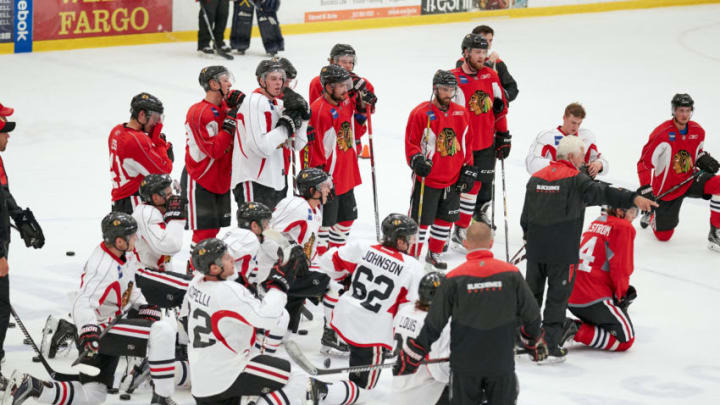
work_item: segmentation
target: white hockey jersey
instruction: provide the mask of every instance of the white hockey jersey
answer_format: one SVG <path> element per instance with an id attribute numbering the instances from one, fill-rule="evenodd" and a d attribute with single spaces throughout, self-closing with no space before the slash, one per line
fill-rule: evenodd
<path id="1" fill-rule="evenodd" d="M 292 196 L 293 197 L 287 197 L 279 202 L 274 211 L 270 223 L 270 227 L 279 232 L 286 232 L 290 234 L 299 245 L 303 246 L 306 255 L 311 261 L 315 258 L 317 242 L 317 234 L 322 222 L 322 208 L 313 209 L 308 202 L 304 198 Z"/>
<path id="2" fill-rule="evenodd" d="M 143 267 L 163 271 L 172 271 L 171 264 L 172 257 L 180 251 L 182 247 L 184 229 L 185 221 L 179 220 L 173 220 L 166 224 L 159 209 L 149 204 L 141 203 L 135 209 L 132 215 L 138 224 L 137 239 L 135 246 L 138 256 Z"/>
<path id="3" fill-rule="evenodd" d="M 553 129 L 540 132 L 530 147 L 526 160 L 526 168 L 529 174 L 533 174 L 549 165 L 550 162 L 556 160 L 556 148 L 561 139 L 566 135 L 558 127 Z M 598 150 L 596 143 L 596 135 L 591 131 L 584 128 L 580 128 L 577 135 L 582 139 L 585 147 L 585 163 L 588 164 L 598 159 L 602 163 L 603 168 L 598 175 L 606 175 L 609 170 L 609 163 Z"/>
<path id="4" fill-rule="evenodd" d="M 115 256 L 102 242 L 94 250 L 85 264 L 79 289 L 73 302 L 72 317 L 75 324 L 79 329 L 88 324 L 98 324 L 102 326 L 130 305 L 137 306 L 147 303 L 139 288 L 134 285 L 135 273 L 141 265 L 135 252 L 127 252 L 122 258 Z"/>
<path id="5" fill-rule="evenodd" d="M 237 184 L 248 181 L 252 181 L 277 190 L 285 189 L 287 171 L 285 165 L 285 153 L 295 153 L 289 148 L 294 145 L 294 150 L 301 150 L 307 143 L 307 121 L 296 132 L 293 145 L 288 141 L 287 129 L 283 126 L 276 127 L 278 120 L 282 114 L 283 107 L 281 99 L 271 100 L 261 93 L 259 88 L 246 97 L 239 110 L 237 130 L 235 134 L 233 153 L 231 186 L 233 190 Z"/>
<path id="6" fill-rule="evenodd" d="M 228 247 L 228 251 L 233 258 L 235 266 L 235 271 L 236 275 L 244 277 L 249 283 L 254 283 L 255 276 L 257 271 L 257 254 L 260 247 L 260 243 L 257 236 L 252 231 L 242 228 L 235 228 L 228 231 L 222 238 Z"/>
<path id="7" fill-rule="evenodd" d="M 439 399 L 445 386 L 449 383 L 450 371 L 449 362 L 420 366 L 415 374 L 400 376 L 394 376 L 392 382 L 392 403 L 400 405 L 416 405 L 424 403 L 433 404 Z M 402 307 L 395 318 L 394 327 L 396 345 L 401 347 L 408 337 L 416 338 L 423 326 L 427 312 L 417 309 L 414 305 L 410 304 Z M 428 357 L 432 359 L 450 357 L 450 322 L 443 329 L 439 338 L 432 345 Z"/>
<path id="8" fill-rule="evenodd" d="M 188 334 L 190 338 L 188 353 L 192 378 L 192 395 L 199 397 L 204 397 L 219 394 L 228 389 L 244 369 L 253 355 L 252 351 L 256 337 L 256 328 L 271 330 L 286 330 L 289 317 L 284 308 L 287 300 L 286 294 L 276 289 L 270 289 L 261 301 L 239 283 L 230 280 L 220 281 L 206 281 L 203 274 L 197 274 L 191 282 L 183 304 L 181 316 L 188 316 Z M 253 374 L 253 369 L 247 372 Z"/>
<path id="9" fill-rule="evenodd" d="M 421 266 L 415 258 L 388 247 L 366 243 L 355 242 L 339 248 L 333 248 L 319 258 L 320 271 L 326 272 L 333 280 L 341 279 L 343 273 L 351 275 L 351 289 L 340 297 L 332 313 L 331 325 L 346 342 L 355 346 L 380 345 L 392 351 L 393 339 L 393 319 L 402 304 L 415 301 L 420 278 L 425 274 Z"/>

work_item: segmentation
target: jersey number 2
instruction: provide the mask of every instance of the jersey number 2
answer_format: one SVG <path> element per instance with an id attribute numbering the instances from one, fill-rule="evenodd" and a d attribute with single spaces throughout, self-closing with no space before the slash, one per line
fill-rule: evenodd
<path id="1" fill-rule="evenodd" d="M 192 314 L 193 319 L 199 320 L 200 317 L 204 320 L 203 324 L 198 324 L 193 330 L 193 348 L 203 348 L 211 346 L 216 343 L 216 340 L 210 337 L 211 332 L 212 334 L 211 320 L 210 316 L 204 311 L 196 307 Z"/>
<path id="2" fill-rule="evenodd" d="M 394 287 L 393 280 L 383 275 L 374 278 L 371 270 L 363 266 L 359 266 L 354 273 L 354 278 L 352 284 L 352 296 L 358 300 L 362 301 L 361 306 L 374 313 L 378 313 L 381 308 L 381 303 L 377 302 L 373 303 L 374 300 L 384 301 L 389 297 Z M 378 289 L 373 289 L 368 294 L 368 289 L 366 285 L 371 283 L 384 288 L 382 290 Z M 366 279 L 364 282 L 362 279 Z"/>

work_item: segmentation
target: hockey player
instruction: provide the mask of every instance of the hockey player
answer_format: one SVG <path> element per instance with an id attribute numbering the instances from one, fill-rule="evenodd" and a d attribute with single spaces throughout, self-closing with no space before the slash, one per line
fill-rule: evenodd
<path id="1" fill-rule="evenodd" d="M 327 203 L 323 209 L 323 223 L 319 234 L 318 253 L 321 254 L 329 248 L 344 245 L 347 239 L 354 221 L 357 217 L 357 207 L 353 188 L 361 184 L 361 180 L 356 151 L 353 145 L 366 128 L 353 120 L 354 104 L 346 102 L 349 89 L 353 87 L 351 78 L 347 71 L 338 65 L 329 65 L 321 68 L 320 77 L 323 88 L 323 96 L 315 100 L 311 106 L 312 114 L 310 125 L 314 130 L 314 138 L 301 153 L 303 167 L 320 167 L 332 176 L 337 196 Z"/>
<path id="2" fill-rule="evenodd" d="M 428 251 L 425 261 L 430 268 L 441 270 L 447 270 L 447 263 L 440 261 L 440 255 L 450 234 L 452 224 L 459 219 L 459 193 L 471 190 L 478 175 L 473 164 L 473 155 L 466 147 L 469 116 L 464 107 L 451 101 L 457 90 L 457 82 L 455 76 L 448 71 L 438 70 L 433 77 L 433 97 L 431 102 L 423 102 L 412 110 L 408 119 L 405 137 L 405 152 L 407 161 L 414 173 L 414 184 L 412 194 L 410 216 L 420 224 L 418 242 L 411 249 L 410 254 L 417 257 L 421 254 L 429 227 L 430 231 Z M 422 206 L 422 218 L 418 219 L 420 203 Z"/>
<path id="3" fill-rule="evenodd" d="M 279 51 L 284 51 L 284 40 L 278 20 L 277 14 L 280 4 L 279 0 L 235 0 L 233 10 L 233 17 L 230 38 L 231 47 L 242 56 L 249 47 L 253 22 L 253 13 L 256 12 L 258 25 L 263 45 L 266 53 L 272 56 L 276 55 Z"/>
<path id="4" fill-rule="evenodd" d="M 384 361 L 384 352 L 392 351 L 393 341 L 393 321 L 402 303 L 415 302 L 418 282 L 424 273 L 418 261 L 407 254 L 415 239 L 418 227 L 414 220 L 402 214 L 390 214 L 382 222 L 383 239 L 381 244 L 355 243 L 328 251 L 319 261 L 320 268 L 336 279 L 345 276 L 351 279 L 350 290 L 340 297 L 332 313 L 331 326 L 350 347 L 349 366 L 379 364 Z M 378 382 L 381 370 L 375 369 L 370 371 L 350 373 L 349 379 L 331 384 L 317 380 L 311 379 L 310 399 L 325 404 L 353 404 L 368 390 L 373 389 Z"/>
<path id="5" fill-rule="evenodd" d="M 437 404 L 439 398 L 444 395 L 449 382 L 450 370 L 447 363 L 436 363 L 419 368 L 417 372 L 411 375 L 394 376 L 392 382 L 392 404 L 404 405 Z M 414 305 L 403 305 L 394 320 L 394 329 L 396 345 L 396 354 L 402 350 L 403 343 L 409 338 L 417 339 L 435 295 L 445 276 L 439 272 L 431 272 L 421 278 L 418 288 L 418 299 Z M 432 345 L 428 358 L 439 358 L 450 357 L 450 325 L 446 325 L 443 329 L 441 335 Z"/>
<path id="6" fill-rule="evenodd" d="M 467 108 L 470 119 L 466 143 L 473 156 L 473 162 L 478 172 L 478 180 L 472 188 L 462 193 L 460 197 L 460 218 L 456 225 L 452 238 L 455 243 L 461 244 L 465 231 L 472 219 L 492 224 L 486 213 L 491 203 L 496 159 L 506 159 L 510 153 L 511 139 L 506 119 L 507 103 L 497 73 L 485 65 L 489 44 L 480 34 L 468 34 L 463 39 L 461 47 L 464 61 L 462 66 L 451 71 L 456 76 L 460 90 L 454 101 Z"/>
<path id="7" fill-rule="evenodd" d="M 307 143 L 306 136 L 307 121 L 310 117 L 308 104 L 302 97 L 290 89 L 283 87 L 287 79 L 283 65 L 276 59 L 269 59 L 260 62 L 256 70 L 256 77 L 260 87 L 250 94 L 240 107 L 239 114 L 240 125 L 234 140 L 232 185 L 235 198 L 238 206 L 247 201 L 261 202 L 272 209 L 287 195 L 287 175 L 290 163 L 290 154 L 293 148 L 301 149 Z"/>
<path id="8" fill-rule="evenodd" d="M 562 125 L 556 128 L 540 132 L 531 146 L 525 161 L 527 170 L 531 175 L 549 165 L 550 161 L 556 160 L 556 147 L 560 140 L 565 136 L 571 135 L 581 137 L 586 153 L 584 160 L 589 175 L 594 179 L 598 175 L 606 175 L 609 170 L 609 166 L 607 161 L 598 150 L 595 134 L 588 129 L 580 127 L 586 115 L 585 109 L 578 103 L 571 103 L 565 109 Z"/>
<path id="9" fill-rule="evenodd" d="M 181 364 L 174 362 L 176 326 L 169 318 L 160 320 L 160 310 L 155 306 L 148 305 L 140 289 L 134 286 L 134 275 L 140 265 L 133 250 L 136 240 L 137 224 L 133 217 L 124 213 L 112 212 L 103 218 L 101 225 L 103 240 L 86 262 L 79 289 L 73 304 L 72 315 L 74 323 L 79 325 L 78 348 L 89 353 L 80 363 L 83 371 L 87 367 L 99 369 L 99 374 L 93 376 L 80 372 L 79 382 L 42 381 L 30 375 L 15 372 L 4 398 L 4 404 L 19 405 L 30 397 L 41 403 L 75 405 L 95 405 L 105 402 L 108 388 L 112 388 L 115 371 L 120 356 L 148 357 L 153 385 L 152 405 L 175 405 L 170 397 L 174 391 L 176 368 Z M 101 339 L 101 332 L 115 316 L 119 316 L 131 307 L 137 310 L 137 318 L 120 319 Z"/>
<path id="10" fill-rule="evenodd" d="M 304 256 L 299 246 L 285 251 L 268 278 L 263 284 L 267 292 L 262 300 L 258 299 L 240 283 L 228 280 L 234 273 L 233 260 L 224 242 L 213 237 L 198 243 L 192 253 L 192 263 L 198 274 L 192 280 L 184 305 L 183 314 L 187 316 L 191 342 L 189 349 L 190 368 L 193 375 L 192 394 L 199 405 L 222 404 L 238 404 L 242 396 L 259 396 L 257 404 L 278 405 L 299 404 L 307 381 L 305 377 L 291 372 L 291 366 L 287 360 L 272 356 L 253 352 L 256 328 L 270 329 L 285 328 L 289 317 L 284 309 L 286 294 L 292 284 L 297 270 L 293 265 L 295 256 Z"/>
<path id="11" fill-rule="evenodd" d="M 637 215 L 637 208 L 624 209 L 609 207 L 606 214 L 593 221 L 583 236 L 580 248 L 580 259 L 574 287 L 567 306 L 573 314 L 579 318 L 570 334 L 576 341 L 592 347 L 612 351 L 624 351 L 629 349 L 634 341 L 634 329 L 626 308 L 637 296 L 636 289 L 628 284 L 634 267 L 633 247 L 636 232 L 631 223 Z"/>
<path id="12" fill-rule="evenodd" d="M 528 340 L 526 344 L 534 361 L 542 361 L 547 353 L 540 324 L 540 311 L 527 285 L 516 267 L 506 262 L 494 259 L 491 250 L 493 243 L 493 233 L 489 226 L 480 222 L 475 222 L 469 227 L 465 244 L 468 251 L 467 261 L 448 273 L 434 297 L 432 304 L 417 337 L 407 336 L 393 368 L 393 375 L 403 375 L 415 373 L 421 362 L 429 353 L 433 343 L 440 338 L 450 318 L 450 367 L 452 375 L 450 403 L 455 405 L 480 404 L 483 397 L 487 398 L 489 404 L 515 405 L 518 392 L 518 387 L 513 350 L 516 325 L 520 318 Z"/>
<path id="13" fill-rule="evenodd" d="M 113 128 L 109 136 L 108 141 L 112 187 L 111 198 L 113 211 L 131 214 L 140 201 L 138 189 L 143 177 L 151 173 L 160 174 L 167 174 L 171 172 L 174 158 L 172 146 L 161 132 L 164 107 L 158 98 L 148 93 L 141 93 L 133 97 L 130 106 L 131 117 L 128 123 L 119 124 Z"/>
<path id="14" fill-rule="evenodd" d="M 641 186 L 638 190 L 639 194 L 653 199 L 695 175 L 695 180 L 690 181 L 664 196 L 658 201 L 660 205 L 655 211 L 646 213 L 641 220 L 641 226 L 645 227 L 650 224 L 657 239 L 663 241 L 669 240 L 679 222 L 679 211 L 685 197 L 710 199 L 710 231 L 708 237 L 708 248 L 720 253 L 720 176 L 715 175 L 720 167 L 717 160 L 703 149 L 705 131 L 698 123 L 690 120 L 694 110 L 694 100 L 687 94 L 676 94 L 671 101 L 672 119 L 661 123 L 651 134 L 648 141 L 643 148 L 641 157 L 636 166 Z"/>
<path id="15" fill-rule="evenodd" d="M 200 0 L 200 4 L 197 48 L 199 54 L 203 55 L 214 54 L 214 47 L 225 53 L 232 51 L 223 40 L 229 14 L 229 0 Z M 210 42 L 212 37 L 218 42 L 211 47 Z M 207 25 L 204 12 L 206 13 L 211 27 Z"/>
<path id="16" fill-rule="evenodd" d="M 216 236 L 220 228 L 230 225 L 230 192 L 233 139 L 237 127 L 236 118 L 237 110 L 244 98 L 242 92 L 235 90 L 231 91 L 233 76 L 224 66 L 209 66 L 202 69 L 199 75 L 199 83 L 205 91 L 205 99 L 191 106 L 186 116 L 186 145 L 185 168 L 182 173 L 181 184 L 189 202 L 189 227 L 193 230 L 192 245 L 207 238 Z"/>

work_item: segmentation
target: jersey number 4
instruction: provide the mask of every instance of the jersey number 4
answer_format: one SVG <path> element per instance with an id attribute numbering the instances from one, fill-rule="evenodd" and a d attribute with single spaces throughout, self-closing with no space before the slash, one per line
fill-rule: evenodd
<path id="1" fill-rule="evenodd" d="M 129 182 L 129 179 L 125 177 L 124 170 L 122 166 L 121 162 L 118 156 L 114 152 L 110 152 L 111 171 L 114 175 L 113 177 L 113 181 L 115 188 L 119 188 L 123 186 Z"/>
<path id="2" fill-rule="evenodd" d="M 352 297 L 362 301 L 361 306 L 374 313 L 378 313 L 382 306 L 381 302 L 387 299 L 390 295 L 394 287 L 394 281 L 383 274 L 374 278 L 371 270 L 364 266 L 360 266 L 355 270 L 352 285 Z M 367 290 L 376 286 L 379 288 L 374 288 L 369 291 Z M 372 302 L 376 300 L 380 302 Z"/>
<path id="3" fill-rule="evenodd" d="M 582 244 L 579 251 L 580 261 L 578 267 L 579 270 L 587 272 L 591 272 L 591 267 L 595 259 L 594 255 L 595 247 L 597 241 L 597 237 L 593 236 Z"/>

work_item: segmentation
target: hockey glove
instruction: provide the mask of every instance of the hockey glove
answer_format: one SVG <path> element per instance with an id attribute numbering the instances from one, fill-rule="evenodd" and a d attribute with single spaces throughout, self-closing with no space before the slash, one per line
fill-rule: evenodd
<path id="1" fill-rule="evenodd" d="M 461 169 L 459 177 L 455 185 L 455 190 L 459 193 L 464 193 L 469 191 L 473 186 L 479 174 L 478 168 L 468 165 L 464 165 Z"/>
<path id="2" fill-rule="evenodd" d="M 289 88 L 285 88 L 283 91 L 283 97 L 282 95 L 284 110 L 286 114 L 290 111 L 297 112 L 302 120 L 309 120 L 311 117 L 311 111 L 309 105 L 305 99 L 300 95 L 293 90 Z"/>
<path id="3" fill-rule="evenodd" d="M 308 142 L 308 143 L 314 141 L 316 137 L 316 135 L 314 127 L 310 125 L 307 126 L 306 134 Z"/>
<path id="4" fill-rule="evenodd" d="M 500 114 L 504 109 L 505 105 L 502 99 L 498 97 L 497 97 L 493 99 L 493 104 L 492 108 L 493 112 L 496 116 Z"/>
<path id="5" fill-rule="evenodd" d="M 545 333 L 542 329 L 539 337 L 534 338 L 526 334 L 524 328 L 520 328 L 520 340 L 523 346 L 523 348 L 527 350 L 532 360 L 536 362 L 544 360 L 548 355 L 548 348 L 544 338 Z"/>
<path id="6" fill-rule="evenodd" d="M 172 220 L 186 220 L 187 216 L 187 208 L 186 210 L 187 200 L 184 198 L 176 195 L 172 195 L 166 199 L 166 203 L 165 205 L 166 211 L 164 215 L 164 219 L 166 223 Z"/>
<path id="7" fill-rule="evenodd" d="M 138 310 L 138 318 L 144 319 L 155 322 L 161 320 L 161 311 L 157 305 L 141 305 Z"/>
<path id="8" fill-rule="evenodd" d="M 279 119 L 276 125 L 276 127 L 284 126 L 288 131 L 288 139 L 295 134 L 296 130 L 299 129 L 302 124 L 302 112 L 295 110 L 290 110 L 286 109 L 283 114 Z"/>
<path id="9" fill-rule="evenodd" d="M 274 287 L 287 292 L 298 274 L 303 274 L 308 271 L 309 265 L 304 252 L 301 246 L 297 244 L 291 236 L 285 233 L 281 233 L 271 229 L 268 229 L 263 232 L 263 241 L 260 248 L 269 256 L 277 259 L 268 277 L 262 284 L 266 291 Z"/>
<path id="10" fill-rule="evenodd" d="M 36 249 L 40 249 L 44 246 L 45 240 L 44 235 L 40 226 L 36 220 L 32 212 L 28 207 L 18 213 L 13 215 L 13 219 L 20 233 L 22 239 L 24 240 L 26 247 L 32 247 Z"/>
<path id="11" fill-rule="evenodd" d="M 406 375 L 415 373 L 428 352 L 428 350 L 418 343 L 415 339 L 408 337 L 406 340 L 393 368 L 393 375 Z"/>
<path id="12" fill-rule="evenodd" d="M 236 90 L 231 90 L 226 98 L 226 103 L 230 109 L 238 109 L 242 103 L 246 95 L 242 91 Z"/>
<path id="13" fill-rule="evenodd" d="M 410 166 L 414 172 L 418 177 L 427 177 L 430 173 L 432 169 L 432 161 L 428 159 L 419 152 L 411 157 Z"/>
<path id="14" fill-rule="evenodd" d="M 505 159 L 509 156 L 511 148 L 511 139 L 512 137 L 509 132 L 505 131 L 506 132 L 496 132 L 494 141 L 496 157 L 499 159 Z"/>
<path id="15" fill-rule="evenodd" d="M 229 133 L 232 136 L 234 136 L 236 131 L 237 123 L 236 119 L 237 113 L 237 109 L 233 109 L 228 112 L 226 117 L 222 125 L 222 129 Z"/>
<path id="16" fill-rule="evenodd" d="M 708 152 L 704 151 L 698 155 L 696 161 L 695 166 L 700 169 L 711 174 L 716 174 L 720 168 L 720 165 L 716 159 L 711 156 Z"/>
<path id="17" fill-rule="evenodd" d="M 630 285 L 627 290 L 624 297 L 617 300 L 616 305 L 621 308 L 626 312 L 629 306 L 637 297 L 637 292 L 634 286 Z"/>
<path id="18" fill-rule="evenodd" d="M 653 192 L 651 185 L 644 185 L 640 187 L 639 187 L 636 192 L 638 195 L 654 201 L 656 200 L 656 197 Z M 643 215 L 644 214 L 648 213 L 646 211 L 642 211 Z"/>
<path id="19" fill-rule="evenodd" d="M 99 348 L 100 335 L 101 331 L 100 326 L 93 324 L 89 324 L 84 326 L 80 329 L 80 333 L 78 337 L 78 349 L 80 352 L 87 351 L 87 357 L 91 357 L 98 352 Z"/>

